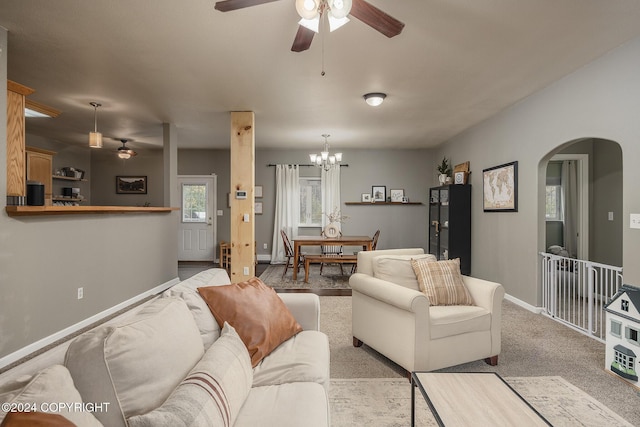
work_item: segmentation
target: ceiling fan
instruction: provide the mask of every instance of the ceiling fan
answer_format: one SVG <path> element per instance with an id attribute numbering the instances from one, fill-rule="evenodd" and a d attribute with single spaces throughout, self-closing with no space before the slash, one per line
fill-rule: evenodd
<path id="1" fill-rule="evenodd" d="M 400 34 L 405 24 L 382 11 L 364 0 L 295 0 L 297 12 L 302 16 L 291 50 L 295 52 L 301 52 L 309 49 L 314 36 L 318 29 L 318 23 L 321 17 L 327 15 L 332 31 L 348 21 L 347 15 L 354 17 L 390 38 Z M 215 2 L 215 9 L 224 12 L 250 7 L 279 0 L 224 0 Z"/>
<path id="2" fill-rule="evenodd" d="M 119 140 L 123 145 L 117 149 L 117 154 L 119 158 L 124 159 L 128 159 L 138 154 L 135 151 L 131 149 L 126 146 L 126 143 L 130 141 L 129 139 L 119 139 Z"/>

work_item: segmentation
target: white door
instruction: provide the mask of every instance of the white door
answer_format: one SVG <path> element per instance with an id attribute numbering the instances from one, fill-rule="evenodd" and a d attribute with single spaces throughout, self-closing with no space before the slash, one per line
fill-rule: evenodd
<path id="1" fill-rule="evenodd" d="M 179 242 L 178 261 L 215 261 L 216 223 L 216 175 L 208 176 L 178 176 L 181 198 L 181 217 L 179 229 Z"/>

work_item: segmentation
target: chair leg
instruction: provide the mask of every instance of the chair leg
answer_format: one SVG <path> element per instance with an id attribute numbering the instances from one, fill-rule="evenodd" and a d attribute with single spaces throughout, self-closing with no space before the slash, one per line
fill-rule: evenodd
<path id="1" fill-rule="evenodd" d="M 491 366 L 497 366 L 498 362 L 498 355 L 497 355 L 484 359 L 485 363 L 486 363 Z"/>
<path id="2" fill-rule="evenodd" d="M 339 263 L 340 268 L 341 272 L 341 275 L 344 276 L 343 266 L 342 263 Z"/>
<path id="3" fill-rule="evenodd" d="M 288 256 L 287 258 L 284 271 L 282 275 L 282 279 L 284 279 L 285 276 L 289 267 L 289 263 L 290 259 Z"/>
<path id="4" fill-rule="evenodd" d="M 322 275 L 322 274 L 324 263 L 321 262 L 320 265 L 320 275 Z"/>

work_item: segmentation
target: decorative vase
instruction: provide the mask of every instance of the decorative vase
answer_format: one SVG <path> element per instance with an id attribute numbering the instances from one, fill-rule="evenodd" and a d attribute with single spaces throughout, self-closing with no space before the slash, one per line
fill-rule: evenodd
<path id="1" fill-rule="evenodd" d="M 332 222 L 325 226 L 323 233 L 325 237 L 332 238 L 338 237 L 340 234 L 340 232 L 339 228 L 337 224 Z"/>
<path id="2" fill-rule="evenodd" d="M 447 177 L 447 175 L 445 174 L 440 174 L 438 178 L 439 178 L 440 185 L 444 185 L 446 181 Z"/>

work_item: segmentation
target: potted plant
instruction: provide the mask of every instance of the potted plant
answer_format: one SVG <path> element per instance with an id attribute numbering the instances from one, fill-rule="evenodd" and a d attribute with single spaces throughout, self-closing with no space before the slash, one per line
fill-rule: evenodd
<path id="1" fill-rule="evenodd" d="M 450 179 L 452 171 L 449 161 L 446 157 L 443 157 L 443 159 L 441 163 L 437 166 L 437 169 L 439 173 L 439 181 L 441 185 L 444 185 L 447 181 L 447 179 Z"/>

